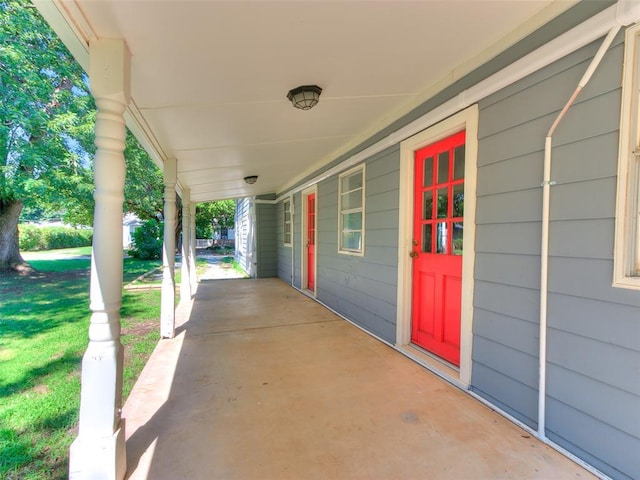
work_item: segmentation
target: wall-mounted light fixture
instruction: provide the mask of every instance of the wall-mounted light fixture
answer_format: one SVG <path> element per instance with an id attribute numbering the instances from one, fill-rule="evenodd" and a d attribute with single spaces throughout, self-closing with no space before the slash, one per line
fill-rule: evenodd
<path id="1" fill-rule="evenodd" d="M 256 175 L 252 175 L 254 176 L 248 176 L 244 177 L 244 180 L 246 183 L 251 185 L 256 183 L 258 176 Z"/>
<path id="2" fill-rule="evenodd" d="M 305 86 L 301 86 L 293 89 L 288 92 L 287 97 L 292 103 L 294 107 L 304 110 L 308 110 L 315 106 L 318 103 L 322 88 L 316 85 L 307 85 Z"/>

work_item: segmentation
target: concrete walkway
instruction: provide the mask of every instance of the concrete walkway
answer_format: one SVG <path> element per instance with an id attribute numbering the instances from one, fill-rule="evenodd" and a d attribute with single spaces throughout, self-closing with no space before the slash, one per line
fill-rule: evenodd
<path id="1" fill-rule="evenodd" d="M 178 337 L 160 342 L 125 405 L 129 479 L 306 479 L 586 479 L 595 477 L 486 407 L 332 313 L 277 279 L 201 282 L 193 306 L 181 304 Z"/>
<path id="2" fill-rule="evenodd" d="M 230 279 L 235 279 L 246 278 L 246 275 L 234 269 L 232 263 L 225 262 L 225 259 L 234 257 L 231 255 L 215 255 L 206 250 L 197 250 L 197 258 L 206 260 L 208 263 L 208 268 L 203 274 L 199 275 L 200 281 L 207 280 Z"/>

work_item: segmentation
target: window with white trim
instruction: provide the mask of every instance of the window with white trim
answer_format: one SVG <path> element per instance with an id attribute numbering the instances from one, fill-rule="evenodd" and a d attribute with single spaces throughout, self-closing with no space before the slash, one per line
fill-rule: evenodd
<path id="1" fill-rule="evenodd" d="M 623 76 L 619 146 L 615 237 L 614 258 L 614 278 L 613 285 L 617 287 L 640 289 L 640 127 L 640 24 L 627 29 L 625 40 L 625 54 Z"/>
<path id="2" fill-rule="evenodd" d="M 339 175 L 338 200 L 339 221 L 338 230 L 339 240 L 338 238 L 339 252 L 342 253 L 360 255 L 364 255 L 365 219 L 365 166 L 364 164 Z"/>
<path id="3" fill-rule="evenodd" d="M 290 246 L 292 242 L 292 233 L 291 210 L 291 201 L 286 199 L 283 203 L 283 220 L 284 242 L 284 246 Z"/>

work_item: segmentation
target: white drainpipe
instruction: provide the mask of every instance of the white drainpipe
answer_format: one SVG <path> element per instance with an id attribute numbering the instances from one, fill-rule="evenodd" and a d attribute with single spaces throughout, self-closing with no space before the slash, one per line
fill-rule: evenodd
<path id="1" fill-rule="evenodd" d="M 546 404 L 546 379 L 547 327 L 548 272 L 548 262 L 550 199 L 550 187 L 556 183 L 550 179 L 551 173 L 552 149 L 552 137 L 558 125 L 581 91 L 589 81 L 611 44 L 620 29 L 620 25 L 615 25 L 608 33 L 572 95 L 552 125 L 545 139 L 544 162 L 544 169 L 542 186 L 543 190 L 542 221 L 540 304 L 540 331 L 539 354 L 539 387 L 538 410 L 538 436 L 542 439 L 546 438 L 545 426 Z"/>

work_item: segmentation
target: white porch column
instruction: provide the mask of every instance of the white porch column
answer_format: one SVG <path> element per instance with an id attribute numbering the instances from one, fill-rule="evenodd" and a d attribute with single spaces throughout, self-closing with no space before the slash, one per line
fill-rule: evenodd
<path id="1" fill-rule="evenodd" d="M 122 295 L 122 209 L 125 172 L 124 151 L 126 131 L 123 114 L 130 97 L 130 55 L 123 40 L 101 39 L 90 43 L 90 83 L 97 107 L 95 134 L 96 153 L 94 161 L 95 187 L 95 208 L 90 290 L 90 307 L 92 311 L 89 329 L 89 344 L 83 358 L 79 434 L 70 449 L 70 479 L 123 479 L 126 471 L 124 421 L 121 417 L 122 392 L 123 349 L 120 339 L 120 311 Z"/>
<path id="2" fill-rule="evenodd" d="M 175 254 L 176 206 L 176 192 L 175 188 L 177 179 L 177 164 L 176 159 L 166 159 L 164 162 L 164 179 L 165 183 L 164 196 L 164 232 L 163 255 L 163 276 L 161 296 L 161 338 L 173 338 L 175 335 L 175 280 L 174 276 Z"/>
<path id="3" fill-rule="evenodd" d="M 181 273 L 181 277 L 180 298 L 181 302 L 190 300 L 192 296 L 190 275 L 191 265 L 191 236 L 190 232 L 191 226 L 191 215 L 190 192 L 189 188 L 184 188 L 182 196 L 182 250 Z"/>
<path id="4" fill-rule="evenodd" d="M 191 214 L 190 218 L 191 222 L 190 235 L 190 279 L 191 289 L 192 295 L 195 295 L 197 289 L 198 283 L 197 275 L 196 270 L 196 207 L 197 207 L 196 203 L 191 203 L 190 208 L 191 208 L 190 212 Z"/>

